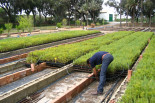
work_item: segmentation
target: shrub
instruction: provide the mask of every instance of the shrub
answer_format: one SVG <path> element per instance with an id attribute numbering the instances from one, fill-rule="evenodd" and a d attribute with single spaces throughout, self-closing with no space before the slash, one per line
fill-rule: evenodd
<path id="1" fill-rule="evenodd" d="M 24 17 L 20 16 L 18 20 L 19 26 L 17 28 L 22 30 L 24 33 L 24 31 L 26 28 L 31 35 L 31 33 L 33 25 L 33 19 L 30 17 Z"/>
<path id="2" fill-rule="evenodd" d="M 26 26 L 29 33 L 31 34 L 31 32 L 33 28 L 32 29 L 33 25 L 33 20 L 30 16 L 29 18 L 25 18 L 27 19 Z"/>
<path id="3" fill-rule="evenodd" d="M 95 24 L 98 26 L 100 26 L 100 23 L 98 22 Z"/>
<path id="4" fill-rule="evenodd" d="M 81 23 L 83 24 L 81 25 L 86 26 L 86 23 L 84 22 Z"/>
<path id="5" fill-rule="evenodd" d="M 13 25 L 11 24 L 13 23 L 6 23 L 5 26 L 7 30 L 8 34 L 7 37 L 10 37 L 10 30 L 11 30 Z"/>
<path id="6" fill-rule="evenodd" d="M 102 24 L 104 25 L 105 24 L 105 20 L 103 18 Z"/>
<path id="7" fill-rule="evenodd" d="M 21 28 L 19 24 L 18 26 L 16 25 L 17 32 L 20 33 L 19 35 L 21 36 L 20 29 L 21 31 Z"/>
<path id="8" fill-rule="evenodd" d="M 63 27 L 62 26 L 62 24 L 61 23 L 57 23 L 56 27 L 57 26 L 59 28 Z"/>
<path id="9" fill-rule="evenodd" d="M 76 25 L 79 26 L 80 26 L 80 21 L 78 20 L 76 20 Z"/>
<path id="10" fill-rule="evenodd" d="M 67 19 L 63 19 L 62 21 L 62 25 L 65 26 L 67 25 Z"/>
<path id="11" fill-rule="evenodd" d="M 4 32 L 3 28 L 0 28 L 0 35 Z"/>

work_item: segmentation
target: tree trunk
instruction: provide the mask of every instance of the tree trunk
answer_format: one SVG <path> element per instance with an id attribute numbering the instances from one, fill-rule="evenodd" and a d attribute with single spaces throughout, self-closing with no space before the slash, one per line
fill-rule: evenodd
<path id="1" fill-rule="evenodd" d="M 48 16 L 44 15 L 45 21 L 46 24 L 47 22 L 47 17 Z"/>
<path id="2" fill-rule="evenodd" d="M 134 6 L 133 13 L 133 19 L 132 17 L 133 21 L 132 20 L 133 23 L 133 27 L 136 25 L 134 24 L 135 18 L 135 8 Z"/>
<path id="3" fill-rule="evenodd" d="M 121 17 L 122 13 L 121 15 L 121 9 L 120 11 L 120 27 L 122 27 L 122 22 Z"/>
<path id="4" fill-rule="evenodd" d="M 35 29 L 36 24 L 35 26 L 36 23 L 36 19 L 35 16 L 36 16 L 34 12 L 33 11 L 33 15 L 34 25 L 34 31 Z"/>
<path id="5" fill-rule="evenodd" d="M 70 14 L 69 14 L 68 25 L 69 23 L 69 29 L 70 27 Z"/>
<path id="6" fill-rule="evenodd" d="M 86 21 L 85 16 L 83 13 L 83 21 Z"/>
<path id="7" fill-rule="evenodd" d="M 149 27 L 151 27 L 151 13 L 150 11 L 149 23 Z"/>
<path id="8" fill-rule="evenodd" d="M 76 15 L 76 10 L 74 14 L 75 16 L 75 26 L 77 26 L 76 23 L 76 18 L 77 20 Z"/>
<path id="9" fill-rule="evenodd" d="M 93 22 L 95 25 L 95 17 L 93 12 Z"/>
<path id="10" fill-rule="evenodd" d="M 126 22 L 126 26 L 130 26 L 128 24 L 128 9 L 127 11 Z"/>
<path id="11" fill-rule="evenodd" d="M 143 28 L 143 0 L 141 0 L 141 25 Z"/>
<path id="12" fill-rule="evenodd" d="M 87 22 L 87 27 L 88 25 L 88 13 L 86 16 Z"/>
<path id="13" fill-rule="evenodd" d="M 39 13 L 39 26 L 41 26 L 41 10 Z"/>

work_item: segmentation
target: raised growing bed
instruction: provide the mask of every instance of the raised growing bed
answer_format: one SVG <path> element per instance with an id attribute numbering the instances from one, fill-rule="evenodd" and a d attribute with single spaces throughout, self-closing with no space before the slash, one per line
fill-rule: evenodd
<path id="1" fill-rule="evenodd" d="M 94 75 L 87 73 L 72 72 L 70 75 L 66 75 L 66 76 L 61 78 L 54 83 L 52 83 L 46 87 L 39 91 L 29 96 L 30 99 L 23 99 L 20 103 L 30 102 L 45 103 L 45 102 L 48 103 L 58 103 L 67 102 L 71 99 L 76 95 L 79 93 L 93 81 L 93 78 L 80 78 L 83 77 L 90 77 Z"/>
<path id="2" fill-rule="evenodd" d="M 102 45 L 109 44 L 133 33 L 134 32 L 129 32 L 121 31 L 123 32 L 118 32 L 110 34 L 103 36 L 98 37 L 93 39 L 88 40 L 77 43 L 69 44 L 65 45 L 61 45 L 57 47 L 49 48 L 42 50 L 37 50 L 28 54 L 27 61 L 29 63 L 36 63 L 41 60 L 42 61 L 49 61 L 55 63 L 61 63 L 66 64 L 71 62 L 75 59 L 89 52 L 95 50 L 93 49 L 97 49 Z"/>
<path id="3" fill-rule="evenodd" d="M 154 35 L 151 41 L 145 51 L 141 60 L 137 66 L 135 71 L 128 85 L 124 95 L 121 100 L 120 103 L 132 103 L 130 102 L 137 103 L 154 103 L 155 101 L 154 97 L 155 95 L 155 91 L 154 93 L 155 87 L 155 68 L 155 64 L 154 60 L 155 56 L 155 37 Z"/>
<path id="4" fill-rule="evenodd" d="M 104 35 L 101 33 L 97 33 L 89 35 L 75 37 L 66 39 L 64 40 L 60 40 L 49 43 L 37 45 L 37 46 L 28 47 L 21 49 L 10 51 L 2 53 L 0 53 L 0 58 L 2 59 L 3 58 L 7 58 L 11 56 L 20 55 L 24 53 L 27 53 L 34 50 L 38 50 L 49 47 L 56 45 L 62 44 L 70 42 L 75 42 L 80 40 L 89 39 L 97 36 Z"/>
<path id="5" fill-rule="evenodd" d="M 24 70 L 16 72 L 12 74 L 7 75 L 2 77 L 0 77 L 0 87 L 4 85 L 8 84 L 15 81 L 24 77 L 35 73 L 41 71 L 46 68 L 47 68 L 46 65 L 46 63 L 43 63 L 41 64 L 34 68 L 36 69 L 33 71 L 31 71 L 31 68 L 24 69 Z"/>
<path id="6" fill-rule="evenodd" d="M 117 71 L 125 69 L 126 70 L 131 68 L 134 63 L 136 59 L 137 59 L 141 52 L 144 48 L 147 43 L 148 43 L 148 39 L 152 37 L 153 33 L 151 32 L 137 32 L 133 34 L 125 37 L 124 38 L 112 43 L 109 45 L 104 45 L 97 50 L 94 51 L 86 54 L 87 55 L 82 56 L 74 61 L 74 65 L 79 65 L 86 66 L 86 60 L 92 56 L 94 54 L 99 51 L 107 51 L 111 53 L 114 57 L 114 60 L 110 65 L 108 69 L 108 72 L 113 73 L 117 72 Z M 98 68 L 100 68 L 100 66 L 95 67 Z"/>
<path id="7" fill-rule="evenodd" d="M 23 98 L 31 94 L 32 93 L 36 92 L 36 91 L 41 89 L 42 88 L 43 88 L 60 78 L 66 75 L 67 74 L 66 69 L 70 72 L 72 71 L 72 64 L 68 64 L 70 65 L 67 65 L 61 68 L 55 69 L 47 68 L 45 72 L 32 74 L 32 75 L 25 77 L 24 78 L 11 83 L 0 88 L 1 89 L 0 96 L 0 103 L 9 103 L 11 102 L 15 103 L 22 99 Z M 36 68 L 36 69 L 40 69 L 39 68 Z M 42 69 L 44 68 L 40 68 L 41 69 Z M 20 77 L 19 75 L 18 78 Z M 40 67 L 39 65 L 38 67 Z M 20 81 L 22 82 L 19 82 Z"/>
<path id="8" fill-rule="evenodd" d="M 26 37 L 16 38 L 12 38 L 4 39 L 0 41 L 0 52 L 5 52 L 19 49 L 33 46 L 42 44 L 49 43 L 60 40 L 62 40 L 75 37 L 87 35 L 95 33 L 99 33 L 99 31 L 66 31 L 62 32 L 49 34 L 45 34 L 37 35 Z"/>

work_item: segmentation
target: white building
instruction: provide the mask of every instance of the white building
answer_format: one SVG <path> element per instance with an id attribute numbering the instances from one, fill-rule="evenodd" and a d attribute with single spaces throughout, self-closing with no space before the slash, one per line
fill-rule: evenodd
<path id="1" fill-rule="evenodd" d="M 100 13 L 99 18 L 102 19 L 106 20 L 110 22 L 114 21 L 114 19 L 115 13 L 113 11 L 109 10 L 101 10 Z"/>
<path id="2" fill-rule="evenodd" d="M 103 8 L 100 12 L 99 18 L 102 19 L 104 19 L 108 21 L 114 21 L 115 17 L 116 11 L 113 7 L 106 6 L 105 3 L 109 0 L 104 0 L 104 4 L 103 2 L 102 7 Z M 118 1 L 119 3 L 119 0 L 115 0 Z"/>

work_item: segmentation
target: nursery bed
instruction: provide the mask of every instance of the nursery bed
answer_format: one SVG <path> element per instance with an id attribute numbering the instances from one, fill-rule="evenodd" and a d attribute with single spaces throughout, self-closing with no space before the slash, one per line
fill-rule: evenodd
<path id="1" fill-rule="evenodd" d="M 82 39 L 86 39 L 92 37 L 100 36 L 101 35 L 105 35 L 102 33 L 95 33 L 97 34 L 92 34 L 84 36 L 76 37 L 68 39 L 57 41 L 51 42 L 53 43 L 42 44 L 37 46 L 29 47 L 22 49 L 15 50 L 7 52 L 1 53 L 0 54 L 0 59 L 2 59 L 7 58 L 11 56 L 20 55 L 24 53 L 27 53 L 34 50 L 37 50 L 49 47 L 56 45 L 62 44 L 65 43 L 71 42 Z"/>

